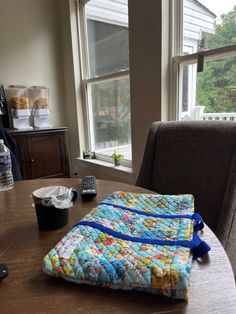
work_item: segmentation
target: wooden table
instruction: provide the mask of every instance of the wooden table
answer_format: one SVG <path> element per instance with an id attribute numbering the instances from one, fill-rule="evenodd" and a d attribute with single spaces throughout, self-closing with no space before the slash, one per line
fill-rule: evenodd
<path id="1" fill-rule="evenodd" d="M 201 237 L 211 245 L 212 249 L 208 257 L 201 261 L 194 261 L 191 273 L 191 279 L 190 298 L 189 302 L 174 300 L 159 296 L 146 293 L 118 291 L 84 285 L 78 285 L 46 275 L 42 270 L 42 261 L 47 252 L 55 245 L 70 228 L 98 202 L 114 191 L 123 191 L 146 192 L 148 191 L 135 186 L 109 181 L 97 181 L 98 197 L 92 201 L 86 202 L 78 200 L 74 207 L 70 209 L 70 220 L 68 225 L 58 230 L 52 231 L 42 231 L 38 229 L 35 212 L 30 195 L 32 191 L 43 186 L 56 185 L 62 185 L 79 189 L 80 185 L 80 179 L 61 179 L 33 180 L 16 182 L 13 191 L 0 192 L 0 262 L 8 264 L 9 276 L 0 283 L 0 313 L 5 314 L 11 313 L 24 314 L 30 313 L 34 314 L 73 313 L 90 314 L 94 313 L 105 314 L 128 313 L 133 314 L 144 313 L 189 313 L 193 314 L 200 313 L 217 313 L 236 314 L 236 290 L 231 266 L 224 250 L 219 242 L 210 229 L 206 226 Z"/>

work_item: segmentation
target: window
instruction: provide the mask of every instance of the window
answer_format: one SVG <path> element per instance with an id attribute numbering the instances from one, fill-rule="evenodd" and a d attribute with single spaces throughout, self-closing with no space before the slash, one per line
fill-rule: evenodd
<path id="1" fill-rule="evenodd" d="M 176 95 L 176 102 L 174 105 L 177 109 L 177 118 L 184 120 L 236 120 L 236 99 L 235 95 L 236 85 L 236 8 L 234 0 L 217 1 L 205 0 L 178 0 L 172 2 L 174 20 L 173 25 L 173 34 L 176 39 L 173 61 L 173 78 L 178 81 Z"/>
<path id="2" fill-rule="evenodd" d="M 83 64 L 83 77 L 85 97 L 85 106 L 88 135 L 88 149 L 96 153 L 97 158 L 105 159 L 110 156 L 114 150 L 124 155 L 126 160 L 131 160 L 131 133 L 130 110 L 129 66 L 128 22 L 128 7 L 127 0 L 91 0 L 80 6 L 82 26 L 81 29 L 84 40 L 82 42 L 82 49 L 84 57 Z"/>

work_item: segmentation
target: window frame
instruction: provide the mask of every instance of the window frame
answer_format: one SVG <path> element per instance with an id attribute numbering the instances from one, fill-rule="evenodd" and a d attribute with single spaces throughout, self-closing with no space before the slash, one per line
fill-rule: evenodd
<path id="1" fill-rule="evenodd" d="M 171 80 L 170 85 L 172 97 L 171 100 L 171 104 L 172 120 L 181 120 L 181 113 L 180 109 L 182 106 L 182 72 L 181 68 L 185 66 L 193 64 L 197 64 L 199 54 L 203 54 L 204 62 L 218 60 L 228 57 L 236 56 L 236 44 L 228 46 L 206 50 L 184 55 L 182 47 L 183 47 L 183 0 L 171 0 L 170 7 L 171 13 L 170 11 L 171 21 L 170 19 L 171 31 L 170 35 L 171 41 L 171 58 L 170 62 L 171 66 Z"/>
<path id="2" fill-rule="evenodd" d="M 79 44 L 79 49 L 81 57 L 81 67 L 82 103 L 84 116 L 85 136 L 85 144 L 84 151 L 95 151 L 96 159 L 113 163 L 112 158 L 107 155 L 98 152 L 94 149 L 95 145 L 94 142 L 92 114 L 92 105 L 90 89 L 92 83 L 100 83 L 108 81 L 112 79 L 117 79 L 126 77 L 130 77 L 130 71 L 129 69 L 104 75 L 96 76 L 89 78 L 89 72 L 90 74 L 88 55 L 89 55 L 88 42 L 86 37 L 87 35 L 87 26 L 85 12 L 85 4 L 91 0 L 77 0 L 77 10 L 79 25 L 79 29 L 78 31 L 80 39 Z M 125 159 L 121 159 L 121 165 L 129 167 L 133 166 L 132 165 L 132 157 L 131 160 Z M 120 148 L 111 147 L 111 155 L 114 150 L 118 150 Z M 124 23 L 119 24 L 115 23 L 113 24 L 116 25 L 125 26 Z M 131 143 L 131 151 L 132 149 L 132 141 Z"/>

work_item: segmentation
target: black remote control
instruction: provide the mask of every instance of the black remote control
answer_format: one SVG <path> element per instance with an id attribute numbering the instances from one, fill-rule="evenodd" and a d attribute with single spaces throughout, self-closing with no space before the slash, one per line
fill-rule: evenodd
<path id="1" fill-rule="evenodd" d="M 0 281 L 6 277 L 7 277 L 8 273 L 8 269 L 6 265 L 4 264 L 0 264 Z"/>
<path id="2" fill-rule="evenodd" d="M 81 197 L 86 200 L 89 200 L 95 197 L 96 197 L 97 193 L 96 184 L 96 180 L 95 176 L 85 176 L 82 180 L 82 184 Z"/>

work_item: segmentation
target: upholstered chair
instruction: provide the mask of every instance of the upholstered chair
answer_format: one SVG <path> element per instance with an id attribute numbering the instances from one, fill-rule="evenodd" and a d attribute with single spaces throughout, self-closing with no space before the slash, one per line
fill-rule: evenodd
<path id="1" fill-rule="evenodd" d="M 162 194 L 182 194 L 189 193 L 194 196 L 195 204 L 195 211 L 201 214 L 206 223 L 216 235 L 224 247 L 230 259 L 235 275 L 236 273 L 236 161 L 236 122 L 232 121 L 181 121 L 177 122 L 156 122 L 152 124 L 149 133 L 142 163 L 136 184 Z"/>

